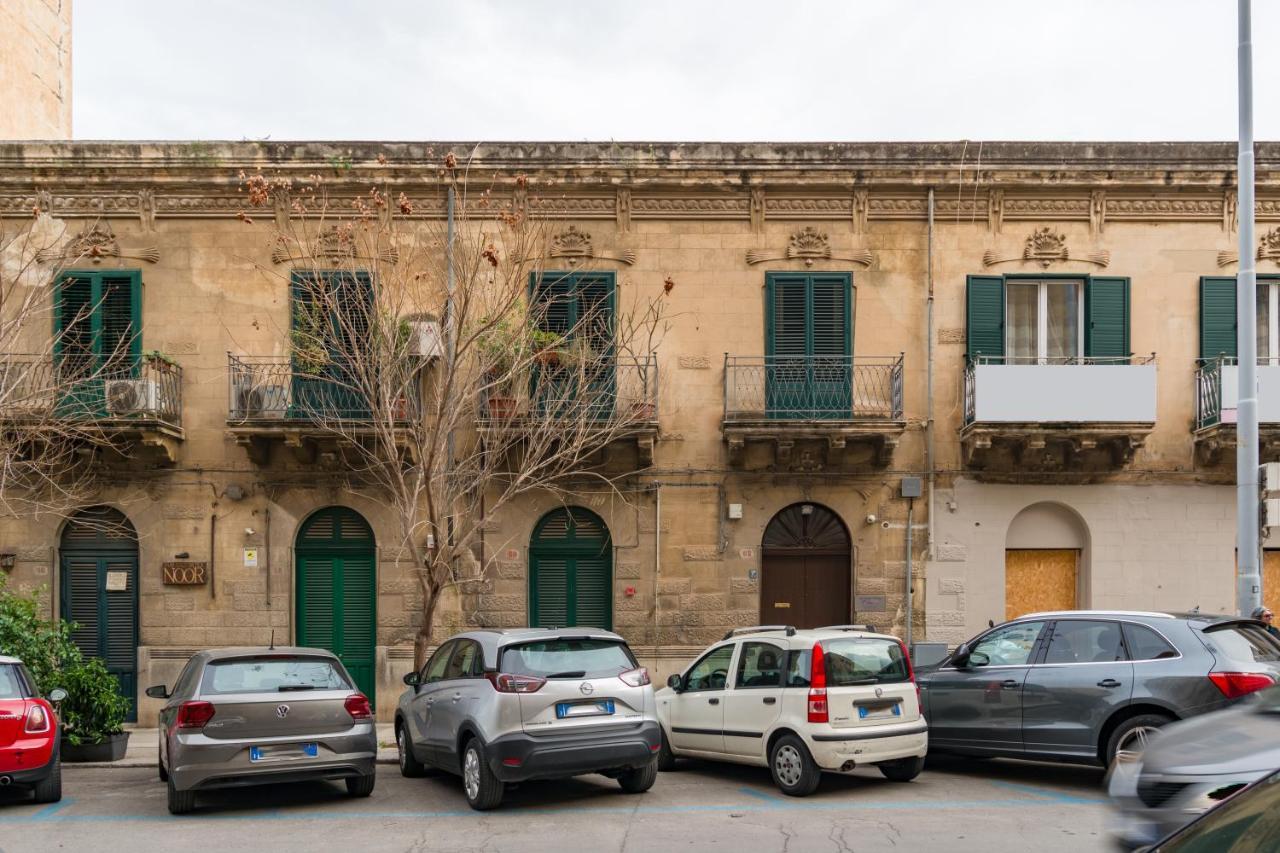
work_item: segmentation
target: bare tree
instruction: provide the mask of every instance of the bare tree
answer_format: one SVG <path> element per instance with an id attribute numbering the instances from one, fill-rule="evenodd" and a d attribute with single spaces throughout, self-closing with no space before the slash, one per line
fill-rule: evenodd
<path id="1" fill-rule="evenodd" d="M 601 466 L 601 457 L 610 444 L 656 427 L 657 373 L 655 350 L 668 322 L 666 287 L 621 305 L 612 278 L 586 266 L 551 274 L 543 269 L 550 250 L 545 225 L 515 201 L 529 191 L 521 175 L 479 190 L 469 185 L 465 169 L 451 153 L 445 159 L 438 197 L 414 200 L 383 184 L 341 203 L 318 175 L 299 185 L 261 175 L 242 176 L 251 207 L 275 209 L 274 259 L 291 261 L 289 273 L 268 270 L 291 287 L 289 408 L 344 447 L 343 467 L 362 494 L 384 507 L 398 524 L 399 553 L 407 554 L 420 585 L 423 618 L 414 639 L 416 664 L 422 666 L 443 592 L 459 582 L 483 577 L 486 568 L 475 552 L 485 522 L 525 495 L 553 493 L 562 500 L 584 488 L 614 491 L 644 463 Z M 441 216 L 451 195 L 453 217 Z"/>

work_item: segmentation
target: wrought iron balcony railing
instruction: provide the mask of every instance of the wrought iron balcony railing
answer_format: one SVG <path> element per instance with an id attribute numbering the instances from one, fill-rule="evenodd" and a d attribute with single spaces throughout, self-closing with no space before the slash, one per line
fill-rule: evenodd
<path id="1" fill-rule="evenodd" d="M 964 377 L 964 416 L 966 425 L 982 420 L 1041 422 L 1136 421 L 1154 420 L 1155 382 L 1153 370 L 1156 358 L 1153 354 L 1142 356 L 1095 357 L 1091 356 L 1051 357 L 977 356 L 966 361 Z M 1000 380 L 993 374 L 985 383 L 979 376 L 987 367 L 1001 372 L 1004 368 L 1018 369 L 1016 377 L 1011 371 Z M 978 412 L 980 399 L 999 415 Z M 1142 375 L 1130 375 L 1123 367 L 1143 367 Z M 1097 371 L 1093 368 L 1119 368 Z"/>
<path id="2" fill-rule="evenodd" d="M 485 388 L 479 417 L 488 422 L 571 421 L 606 424 L 656 424 L 658 420 L 658 365 L 655 353 L 640 357 L 610 356 L 582 365 L 534 367 L 527 389 Z"/>
<path id="3" fill-rule="evenodd" d="M 900 421 L 903 417 L 903 356 L 731 356 L 726 354 L 724 372 L 724 421 L 789 420 L 843 421 L 871 420 Z"/>
<path id="4" fill-rule="evenodd" d="M 1222 424 L 1235 424 L 1238 402 L 1237 357 L 1220 356 L 1211 359 L 1201 360 L 1197 363 L 1195 404 L 1196 429 L 1205 429 Z M 1258 415 L 1260 423 L 1280 423 L 1280 357 L 1259 357 L 1257 361 Z"/>
<path id="5" fill-rule="evenodd" d="M 182 372 L 179 366 L 161 359 L 131 356 L 104 359 L 94 356 L 68 356 L 0 355 L 0 418 L 31 424 L 58 421 L 119 426 L 153 424 L 177 429 L 181 427 L 182 399 Z"/>
<path id="6" fill-rule="evenodd" d="M 410 383 L 407 391 L 385 402 L 376 398 L 381 386 L 357 372 L 362 369 L 345 362 L 330 360 L 311 369 L 287 356 L 240 356 L 228 354 L 228 421 L 233 424 L 321 424 L 331 422 L 382 422 L 387 418 L 409 422 L 421 408 L 416 384 Z"/>

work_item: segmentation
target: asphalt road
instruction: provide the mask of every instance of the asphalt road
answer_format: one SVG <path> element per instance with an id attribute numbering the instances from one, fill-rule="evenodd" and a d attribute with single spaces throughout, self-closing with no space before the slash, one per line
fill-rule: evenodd
<path id="1" fill-rule="evenodd" d="M 203 796 L 195 813 L 177 818 L 166 813 L 165 790 L 152 769 L 66 769 L 63 802 L 41 807 L 9 791 L 0 791 L 0 853 L 66 850 L 134 853 L 181 850 L 225 851 L 516 851 L 520 853 L 711 850 L 751 853 L 758 851 L 905 851 L 1074 853 L 1108 849 L 1102 770 L 1000 761 L 936 761 L 912 784 L 891 784 L 872 768 L 847 777 L 825 777 L 817 793 L 805 799 L 786 798 L 772 786 L 767 770 L 685 761 L 677 772 L 661 774 L 655 789 L 644 795 L 624 795 L 615 783 L 600 776 L 526 784 L 509 792 L 501 810 L 483 814 L 468 809 L 456 778 L 403 779 L 394 766 L 379 765 L 377 789 L 368 800 L 351 800 L 339 784 L 316 783 L 214 792 Z"/>

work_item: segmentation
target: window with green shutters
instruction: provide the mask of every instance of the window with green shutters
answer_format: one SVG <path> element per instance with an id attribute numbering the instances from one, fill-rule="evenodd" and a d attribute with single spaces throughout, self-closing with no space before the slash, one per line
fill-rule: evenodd
<path id="1" fill-rule="evenodd" d="M 57 283 L 54 301 L 54 360 L 64 395 L 58 406 L 63 416 L 85 415 L 99 417 L 106 416 L 105 380 L 136 378 L 141 358 L 141 277 L 139 271 L 108 271 L 73 271 L 62 274 Z"/>
<path id="2" fill-rule="evenodd" d="M 1130 357 L 1130 279 L 1123 277 L 1097 276 L 1009 276 L 973 275 L 966 279 L 967 356 L 970 362 L 1021 363 L 1068 363 L 1082 358 L 1103 363 L 1127 363 Z"/>
<path id="3" fill-rule="evenodd" d="M 374 305 L 373 283 L 368 274 L 343 271 L 294 271 L 291 278 L 291 326 L 292 332 L 293 416 L 305 418 L 365 420 L 370 416 L 367 397 L 371 384 L 362 380 L 356 371 L 370 366 L 354 359 L 370 330 Z"/>
<path id="4" fill-rule="evenodd" d="M 532 627 L 557 627 L 576 626 L 612 629 L 612 545 L 607 527 L 599 517 L 585 509 L 571 507 L 556 510 L 543 517 L 535 529 L 530 548 L 529 620 Z"/>
<path id="5" fill-rule="evenodd" d="M 767 417 L 781 419 L 846 419 L 852 416 L 852 322 L 853 304 L 851 275 L 846 273 L 777 273 L 766 274 L 766 334 L 765 405 Z"/>
<path id="6" fill-rule="evenodd" d="M 1221 357 L 1233 359 L 1237 356 L 1237 277 L 1207 276 L 1200 279 L 1199 286 L 1200 331 L 1199 358 L 1205 361 Z M 1280 358 L 1280 275 L 1257 275 L 1256 336 L 1258 359 L 1268 361 Z"/>
<path id="7" fill-rule="evenodd" d="M 613 414 L 616 392 L 616 381 L 614 344 L 616 305 L 616 284 L 613 272 L 565 272 L 551 271 L 530 275 L 530 300 L 534 307 L 539 328 L 564 337 L 567 345 L 586 359 L 583 365 L 564 368 L 538 366 L 532 377 L 534 397 L 543 411 L 561 411 L 571 406 L 587 405 L 589 415 L 603 419 Z"/>

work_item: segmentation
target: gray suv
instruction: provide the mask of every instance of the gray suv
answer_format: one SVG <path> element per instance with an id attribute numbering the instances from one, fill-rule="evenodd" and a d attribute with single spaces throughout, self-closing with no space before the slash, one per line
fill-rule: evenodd
<path id="1" fill-rule="evenodd" d="M 937 666 L 916 670 L 929 728 L 931 751 L 990 756 L 1019 757 L 1108 765 L 1119 754 L 1138 753 L 1155 730 L 1169 722 L 1222 708 L 1241 696 L 1276 683 L 1280 674 L 1280 645 L 1256 621 L 1225 616 L 1111 611 L 1069 611 L 1032 614 L 998 625 L 963 644 Z"/>
<path id="2" fill-rule="evenodd" d="M 395 716 L 395 731 L 402 775 L 421 777 L 429 766 L 462 776 L 467 802 L 477 810 L 492 809 L 501 803 L 506 783 L 600 773 L 617 780 L 625 792 L 640 793 L 653 787 L 661 738 L 648 671 L 639 665 L 621 636 L 597 629 L 556 629 L 478 630 L 457 635 L 441 645 L 420 671 L 407 674 L 403 680 L 409 687 L 400 698 Z"/>

